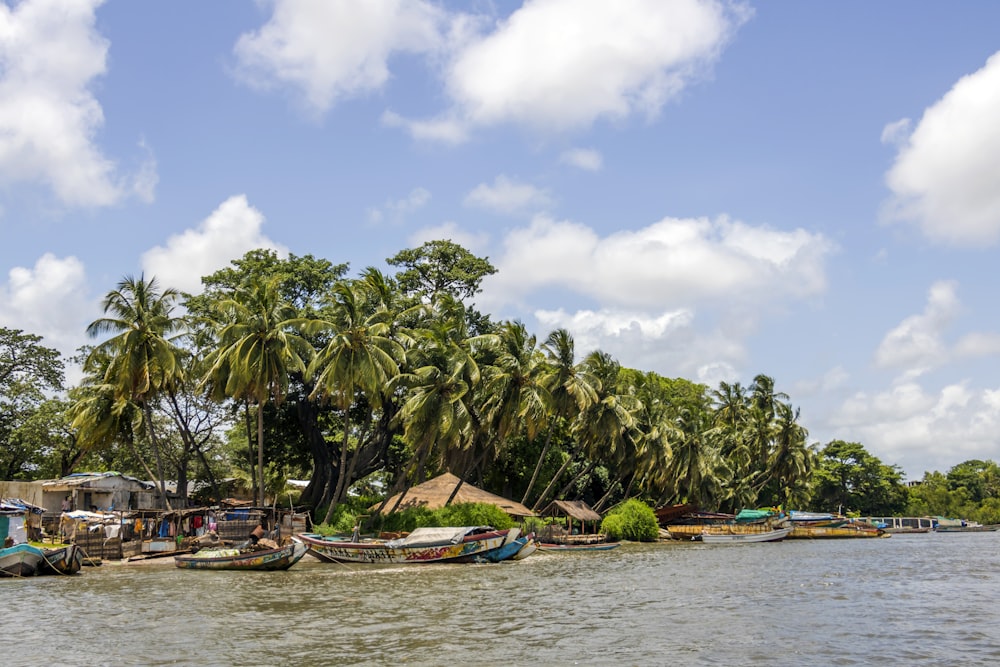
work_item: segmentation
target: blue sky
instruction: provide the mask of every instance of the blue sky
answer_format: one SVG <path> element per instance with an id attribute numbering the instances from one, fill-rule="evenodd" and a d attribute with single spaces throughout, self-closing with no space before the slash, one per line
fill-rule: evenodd
<path id="1" fill-rule="evenodd" d="M 522 320 L 541 338 L 558 326 L 572 330 L 580 353 L 599 347 L 629 366 L 716 385 L 768 374 L 798 407 L 812 441 L 855 440 L 914 479 L 972 458 L 1000 459 L 1000 325 L 995 281 L 1000 215 L 1000 2 L 717 2 L 686 0 L 397 1 L 127 2 L 123 0 L 8 0 L 0 4 L 0 324 L 36 333 L 67 354 L 86 342 L 84 328 L 99 315 L 99 299 L 125 275 L 154 274 L 162 284 L 197 291 L 199 278 L 258 246 L 349 263 L 354 273 L 427 240 L 450 237 L 498 266 L 476 304 L 496 317 Z"/>

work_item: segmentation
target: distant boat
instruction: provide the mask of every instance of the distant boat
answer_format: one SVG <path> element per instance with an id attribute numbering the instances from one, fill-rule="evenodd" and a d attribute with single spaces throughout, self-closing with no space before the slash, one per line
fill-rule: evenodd
<path id="1" fill-rule="evenodd" d="M 468 526 L 464 527 L 429 527 L 417 528 L 405 537 L 391 540 L 358 540 L 333 537 L 326 537 L 314 534 L 301 534 L 294 537 L 308 547 L 310 553 L 322 561 L 375 564 L 415 564 L 449 562 L 473 562 L 478 556 L 501 547 L 507 539 L 509 530 L 496 530 L 489 526 Z"/>
<path id="2" fill-rule="evenodd" d="M 950 519 L 938 516 L 935 527 L 935 531 L 941 533 L 976 532 L 995 532 L 1000 526 L 996 524 L 984 525 L 977 522 L 961 519 Z"/>
<path id="3" fill-rule="evenodd" d="M 187 555 L 178 555 L 174 557 L 176 567 L 185 569 L 240 570 L 263 571 L 287 570 L 299 561 L 307 552 L 307 546 L 298 542 L 282 547 L 257 551 L 247 551 L 239 549 L 204 549 L 196 553 Z"/>
<path id="4" fill-rule="evenodd" d="M 732 544 L 766 542 L 774 542 L 783 540 L 790 534 L 793 528 L 787 527 L 777 529 L 767 530 L 751 533 L 711 532 L 707 530 L 702 533 L 701 539 L 704 543 L 713 544 Z"/>
<path id="5" fill-rule="evenodd" d="M 520 528 L 512 528 L 508 534 L 507 540 L 499 547 L 476 556 L 477 562 L 490 562 L 497 563 L 508 560 L 521 560 L 535 551 L 538 546 L 530 544 L 534 541 L 534 534 L 520 535 Z"/>
<path id="6" fill-rule="evenodd" d="M 83 563 L 84 557 L 82 549 L 73 543 L 64 547 L 51 549 L 43 549 L 44 559 L 38 574 L 67 575 L 75 574 L 79 572 Z"/>
<path id="7" fill-rule="evenodd" d="M 858 523 L 848 523 L 840 526 L 806 525 L 794 524 L 788 538 L 801 539 L 870 538 L 890 537 L 891 535 L 883 530 L 866 524 Z"/>
<path id="8" fill-rule="evenodd" d="M 603 551 L 608 551 L 618 548 L 622 543 L 614 541 L 604 541 L 606 542 L 574 543 L 569 542 L 557 543 L 539 543 L 538 548 L 544 552 L 561 552 L 565 553 L 574 552 Z"/>
<path id="9" fill-rule="evenodd" d="M 23 543 L 0 549 L 0 576 L 7 577 L 16 577 L 35 576 L 45 560 L 44 553 L 39 549 L 26 543 Z"/>
<path id="10" fill-rule="evenodd" d="M 863 517 L 858 520 L 866 522 L 889 533 L 896 533 L 900 534 L 911 533 L 930 533 L 934 527 L 935 520 L 930 517 L 884 517 Z"/>

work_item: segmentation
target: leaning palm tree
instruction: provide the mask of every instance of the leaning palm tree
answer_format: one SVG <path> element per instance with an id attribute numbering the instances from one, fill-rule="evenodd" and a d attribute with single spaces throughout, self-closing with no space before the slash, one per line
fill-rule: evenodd
<path id="1" fill-rule="evenodd" d="M 334 287 L 334 300 L 330 318 L 313 322 L 309 329 L 314 332 L 325 331 L 330 335 L 328 343 L 316 356 L 308 370 L 308 375 L 315 378 L 315 387 L 310 397 L 329 398 L 343 414 L 343 430 L 337 484 L 332 494 L 325 521 L 329 522 L 333 511 L 345 491 L 347 456 L 350 440 L 350 409 L 356 399 L 356 392 L 362 391 L 371 406 L 378 407 L 385 387 L 399 371 L 398 362 L 403 353 L 402 344 L 388 336 L 392 315 L 390 310 L 365 308 L 364 285 L 353 286 L 341 281 Z"/>
<path id="2" fill-rule="evenodd" d="M 542 347 L 547 356 L 547 363 L 544 368 L 541 381 L 549 393 L 551 410 L 545 442 L 521 501 L 522 505 L 527 503 L 550 449 L 555 425 L 560 421 L 572 421 L 575 416 L 586 409 L 596 401 L 597 395 L 593 387 L 594 380 L 586 371 L 584 366 L 575 362 L 574 339 L 568 330 L 561 328 L 550 333 Z"/>
<path id="3" fill-rule="evenodd" d="M 257 409 L 257 463 L 259 503 L 264 505 L 264 443 L 263 412 L 268 400 L 280 404 L 288 392 L 290 374 L 294 372 L 304 373 L 313 348 L 299 333 L 305 321 L 296 317 L 295 309 L 280 298 L 277 280 L 252 279 L 231 297 L 214 305 L 214 314 L 216 318 L 218 347 L 208 355 L 202 385 L 215 399 L 232 398 L 254 401 Z"/>
<path id="4" fill-rule="evenodd" d="M 171 315 L 180 293 L 172 289 L 160 290 L 155 278 L 148 280 L 126 276 L 101 302 L 105 316 L 94 321 L 87 328 L 88 334 L 93 337 L 109 333 L 113 336 L 93 348 L 89 357 L 102 356 L 107 359 L 103 381 L 112 387 L 115 401 L 128 400 L 139 406 L 142 416 L 142 426 L 155 454 L 160 492 L 168 509 L 172 509 L 166 494 L 163 459 L 152 416 L 153 405 L 160 394 L 177 386 L 184 379 L 184 369 L 181 363 L 181 350 L 172 343 L 172 337 L 182 331 L 182 320 Z"/>

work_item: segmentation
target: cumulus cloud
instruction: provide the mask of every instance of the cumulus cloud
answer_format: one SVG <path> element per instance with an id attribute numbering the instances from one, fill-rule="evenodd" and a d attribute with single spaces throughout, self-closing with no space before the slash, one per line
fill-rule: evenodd
<path id="1" fill-rule="evenodd" d="M 408 215 L 423 207 L 431 198 L 431 193 L 424 188 L 418 187 L 412 190 L 407 197 L 397 200 L 388 200 L 382 206 L 369 208 L 368 218 L 371 223 L 376 224 L 388 220 L 399 223 Z"/>
<path id="2" fill-rule="evenodd" d="M 564 152 L 560 157 L 561 162 L 578 168 L 590 171 L 598 171 L 602 168 L 603 160 L 601 153 L 593 149 L 576 148 Z"/>
<path id="3" fill-rule="evenodd" d="M 665 3 L 658 0 L 534 0 L 526 3 L 498 25 L 494 32 L 460 50 L 447 70 L 447 90 L 464 117 L 474 126 L 510 122 L 543 128 L 564 129 L 585 126 L 600 118 L 622 118 L 638 113 L 653 116 L 718 56 L 734 30 L 748 17 L 748 10 L 736 5 L 709 1 L 687 0 Z"/>
<path id="4" fill-rule="evenodd" d="M 249 205 L 245 195 L 237 195 L 229 198 L 224 202 L 194 229 L 190 229 L 170 237 L 165 246 L 154 247 L 143 254 L 141 260 L 144 273 L 148 276 L 155 276 L 160 285 L 194 293 L 201 292 L 201 278 L 229 265 L 232 260 L 240 258 L 248 251 L 260 248 L 274 250 L 283 256 L 288 253 L 287 248 L 271 240 L 261 232 L 265 219 L 261 212 Z"/>
<path id="5" fill-rule="evenodd" d="M 330 2 L 326 0 L 273 0 L 273 13 L 268 22 L 258 30 L 241 36 L 234 47 L 238 65 L 237 74 L 245 82 L 259 88 L 288 87 L 300 94 L 306 107 L 316 113 L 326 112 L 338 99 L 367 93 L 380 89 L 390 78 L 388 62 L 393 55 L 401 52 L 418 53 L 434 52 L 444 45 L 451 19 L 444 11 L 432 3 L 421 0 L 366 0 L 359 2 Z"/>
<path id="6" fill-rule="evenodd" d="M 953 281 L 940 281 L 931 286 L 924 312 L 906 318 L 883 337 L 875 356 L 876 364 L 883 368 L 902 368 L 913 374 L 919 374 L 944 362 L 947 355 L 947 348 L 942 335 L 958 313 L 960 305 L 957 295 L 957 284 Z"/>
<path id="7" fill-rule="evenodd" d="M 856 394 L 843 403 L 831 422 L 839 438 L 861 442 L 885 463 L 901 465 L 911 479 L 919 479 L 925 471 L 945 471 L 957 463 L 971 459 L 997 459 L 996 433 L 1000 425 L 1000 389 L 973 390 L 964 383 L 949 384 L 936 393 L 930 392 L 915 382 L 903 382 L 881 392 Z"/>
<path id="8" fill-rule="evenodd" d="M 85 327 L 99 315 L 98 302 L 87 295 L 84 264 L 75 257 L 59 258 L 47 252 L 31 267 L 16 267 L 10 270 L 6 285 L 0 285 L 0 324 L 42 336 L 46 345 L 56 348 L 65 355 L 72 355 L 78 347 L 86 342 Z"/>
<path id="9" fill-rule="evenodd" d="M 550 194 L 545 190 L 537 188 L 529 184 L 522 183 L 501 174 L 497 176 L 492 185 L 482 183 L 472 190 L 465 198 L 464 205 L 477 207 L 501 213 L 511 214 L 548 208 L 552 202 Z"/>
<path id="10" fill-rule="evenodd" d="M 616 0 L 529 0 L 502 21 L 485 14 L 451 12 L 423 0 L 386 0 L 330 3 L 322 0 L 274 0 L 272 17 L 259 30 L 242 35 L 235 46 L 238 77 L 260 89 L 287 87 L 301 95 L 307 108 L 320 114 L 341 99 L 380 90 L 391 80 L 390 61 L 394 54 L 409 53 L 427 57 L 432 75 L 438 75 L 450 105 L 430 119 L 413 119 L 392 110 L 383 113 L 382 123 L 407 129 L 415 138 L 453 142 L 464 141 L 471 128 L 506 123 L 560 130 L 586 126 L 601 118 L 621 119 L 637 114 L 654 117 L 663 105 L 706 71 L 751 12 L 743 3 L 712 0 Z"/>
<path id="11" fill-rule="evenodd" d="M 960 79 L 945 96 L 925 111 L 916 127 L 900 150 L 885 180 L 893 196 L 887 204 L 885 215 L 888 220 L 913 224 L 930 239 L 947 244 L 970 246 L 996 243 L 1000 236 L 1000 122 L 1000 53 L 995 53 L 983 68 Z"/>
<path id="12" fill-rule="evenodd" d="M 73 206 L 104 206 L 116 203 L 126 192 L 117 181 L 114 163 L 101 154 L 93 139 L 104 122 L 103 111 L 90 89 L 95 80 L 105 73 L 108 43 L 95 29 L 95 11 L 103 0 L 26 0 L 11 7 L 0 2 L 0 179 L 8 183 L 21 182 L 41 184 L 51 189 L 62 203 Z"/>
<path id="13" fill-rule="evenodd" d="M 492 297 L 499 302 L 516 302 L 526 294 L 560 287 L 613 307 L 667 310 L 706 300 L 742 301 L 760 294 L 801 298 L 821 293 L 825 288 L 824 259 L 834 248 L 825 237 L 798 229 L 786 232 L 747 224 L 724 217 L 713 220 L 667 218 L 639 230 L 626 230 L 603 237 L 583 224 L 537 216 L 529 226 L 512 231 L 505 240 L 503 252 L 497 262 L 498 274 L 488 279 Z"/>

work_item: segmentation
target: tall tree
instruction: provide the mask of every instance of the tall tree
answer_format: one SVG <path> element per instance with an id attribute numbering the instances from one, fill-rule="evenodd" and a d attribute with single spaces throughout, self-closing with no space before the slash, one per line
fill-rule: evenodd
<path id="1" fill-rule="evenodd" d="M 218 348 L 208 356 L 203 382 L 213 397 L 251 400 L 256 404 L 257 420 L 257 463 L 259 503 L 264 505 L 264 407 L 270 400 L 279 405 L 288 392 L 290 374 L 294 372 L 304 373 L 313 349 L 299 333 L 304 323 L 292 306 L 280 297 L 278 280 L 255 277 L 237 290 L 235 296 L 214 304 L 218 325 Z"/>
<path id="2" fill-rule="evenodd" d="M 477 257 L 461 246 L 449 240 L 426 241 L 420 248 L 403 250 L 386 260 L 388 264 L 403 268 L 395 277 L 404 293 L 425 296 L 429 301 L 442 294 L 449 294 L 460 300 L 471 297 L 480 291 L 480 285 L 484 277 L 496 273 L 495 267 L 485 258 Z"/>
<path id="3" fill-rule="evenodd" d="M 183 321 L 172 315 L 179 293 L 172 288 L 160 289 L 155 278 L 148 280 L 126 276 L 103 300 L 102 305 L 105 316 L 94 321 L 87 328 L 88 334 L 93 337 L 111 333 L 112 337 L 95 346 L 90 355 L 104 355 L 108 360 L 103 381 L 113 388 L 115 400 L 130 400 L 140 407 L 142 416 L 143 429 L 154 451 L 161 494 L 167 507 L 171 507 L 166 491 L 162 453 L 155 429 L 152 413 L 154 403 L 162 393 L 176 386 L 184 377 L 184 368 L 180 362 L 181 352 L 172 339 L 182 331 Z"/>

